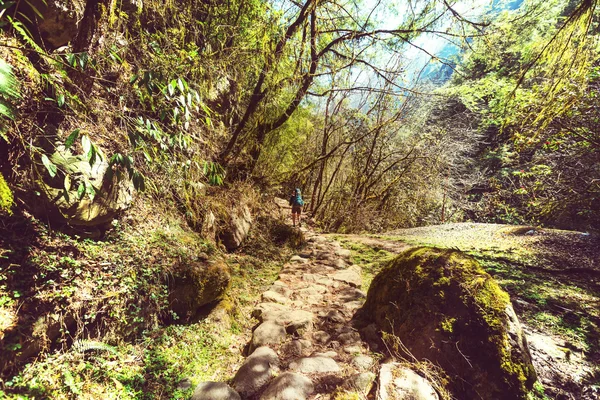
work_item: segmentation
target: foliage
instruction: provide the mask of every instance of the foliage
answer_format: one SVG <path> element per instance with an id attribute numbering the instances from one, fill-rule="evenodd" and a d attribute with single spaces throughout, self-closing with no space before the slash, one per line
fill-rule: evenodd
<path id="1" fill-rule="evenodd" d="M 0 172 L 0 212 L 6 213 L 10 215 L 12 212 L 11 208 L 13 207 L 14 203 L 14 198 L 12 192 L 8 186 L 2 174 Z"/>
<path id="2" fill-rule="evenodd" d="M 6 136 L 7 126 L 6 120 L 14 120 L 15 116 L 12 101 L 17 100 L 21 97 L 17 80 L 14 75 L 11 67 L 4 59 L 0 59 L 0 138 L 1 138 L 8 142 L 8 137 Z"/>

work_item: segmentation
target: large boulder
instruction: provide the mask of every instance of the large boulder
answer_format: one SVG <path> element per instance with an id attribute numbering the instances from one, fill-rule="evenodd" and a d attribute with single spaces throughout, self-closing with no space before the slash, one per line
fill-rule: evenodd
<path id="1" fill-rule="evenodd" d="M 53 49 L 66 45 L 78 34 L 78 21 L 80 21 L 83 15 L 86 2 L 82 0 L 65 1 L 53 0 L 32 0 L 27 2 L 27 4 L 20 7 L 21 11 L 28 15 L 32 20 L 37 18 L 37 23 L 34 32 L 38 31 L 46 48 Z M 44 17 L 38 19 L 37 11 Z"/>
<path id="2" fill-rule="evenodd" d="M 250 210 L 247 205 L 241 205 L 230 211 L 227 221 L 218 234 L 220 240 L 229 252 L 239 248 L 247 236 L 249 232 L 253 222 Z"/>
<path id="3" fill-rule="evenodd" d="M 103 153 L 99 151 L 91 164 L 83 155 L 75 155 L 60 145 L 55 152 L 51 155 L 50 160 L 57 168 L 57 174 L 52 178 L 46 176 L 39 184 L 51 207 L 55 208 L 70 224 L 91 226 L 104 224 L 112 220 L 116 215 L 130 206 L 133 198 L 133 184 L 127 174 L 119 174 L 109 173 L 110 167 Z M 72 183 L 65 188 L 65 174 Z M 84 189 L 82 194 L 80 187 Z"/>
<path id="4" fill-rule="evenodd" d="M 374 279 L 369 289 L 366 302 L 359 315 L 363 318 L 375 322 L 382 331 L 396 335 L 403 345 L 396 346 L 399 352 L 408 357 L 407 351 L 419 360 L 428 360 L 442 367 L 449 378 L 449 389 L 458 398 L 497 399 L 501 398 L 524 399 L 536 380 L 536 376 L 530 357 L 526 341 L 508 296 L 482 268 L 476 260 L 459 251 L 422 247 L 407 251 L 390 262 Z"/>
<path id="5" fill-rule="evenodd" d="M 169 299 L 171 308 L 180 318 L 187 319 L 194 316 L 202 306 L 206 305 L 222 298 L 224 294 L 229 286 L 230 278 L 230 270 L 226 263 L 220 259 L 203 262 L 199 261 L 176 269 L 170 278 L 169 287 Z"/>

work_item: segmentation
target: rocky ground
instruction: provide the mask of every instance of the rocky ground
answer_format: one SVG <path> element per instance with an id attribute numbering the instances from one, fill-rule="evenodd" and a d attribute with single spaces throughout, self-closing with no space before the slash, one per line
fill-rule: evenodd
<path id="1" fill-rule="evenodd" d="M 473 255 L 510 295 L 526 335 L 536 372 L 548 398 L 577 400 L 600 398 L 599 364 L 600 360 L 600 238 L 593 234 L 525 226 L 513 226 L 496 224 L 460 223 L 399 230 L 381 235 L 334 235 L 349 247 L 358 244 L 395 253 L 420 245 L 430 245 L 446 248 L 456 248 Z"/>
<path id="2" fill-rule="evenodd" d="M 240 399 L 282 400 L 301 399 L 366 399 L 373 386 L 378 371 L 382 368 L 379 398 L 386 399 L 395 391 L 401 390 L 416 395 L 423 399 L 438 399 L 434 389 L 420 375 L 395 363 L 380 364 L 382 357 L 377 344 L 377 333 L 373 325 L 359 331 L 352 326 L 352 317 L 365 301 L 366 293 L 361 290 L 362 280 L 360 267 L 350 264 L 351 251 L 341 248 L 339 243 L 305 230 L 309 244 L 285 266 L 269 290 L 263 293 L 261 302 L 254 309 L 254 315 L 260 322 L 253 332 L 252 338 L 246 349 L 248 356 L 230 384 L 206 381 L 196 387 L 192 400 Z"/>
<path id="3" fill-rule="evenodd" d="M 416 372 L 405 364 L 392 362 L 378 337 L 374 324 L 358 330 L 354 324 L 353 317 L 366 298 L 363 274 L 350 249 L 356 244 L 393 253 L 398 253 L 423 242 L 422 236 L 409 230 L 384 236 L 325 236 L 303 229 L 308 241 L 307 245 L 283 267 L 277 279 L 254 308 L 253 315 L 259 321 L 244 351 L 247 357 L 231 382 L 204 382 L 197 386 L 192 399 L 198 400 L 243 399 L 277 400 L 300 399 L 375 399 L 402 398 L 435 399 L 446 398 L 433 379 L 425 380 L 423 371 Z M 510 274 L 505 273 L 497 264 L 488 264 L 488 269 L 510 293 L 523 324 L 538 377 L 545 389 L 545 395 L 538 389 L 540 398 L 567 399 L 598 399 L 598 388 L 594 381 L 596 347 L 584 348 L 575 341 L 547 328 L 543 323 L 535 324 L 537 316 L 548 311 L 541 306 L 551 301 L 552 286 L 535 286 L 550 279 L 538 268 L 537 275 L 529 275 L 509 264 Z M 428 231 L 430 244 L 444 247 L 447 240 L 461 250 L 483 256 L 479 260 L 488 260 L 493 254 L 500 260 L 525 260 L 534 267 L 536 253 L 530 250 L 548 239 L 555 241 L 561 234 L 556 232 L 501 226 L 485 226 L 482 232 L 474 232 L 474 228 L 448 225 L 440 228 L 443 232 Z M 595 327 L 595 314 L 586 308 L 597 306 L 598 296 L 588 285 L 586 293 L 576 286 L 565 287 L 565 291 L 557 296 L 564 299 L 579 295 L 583 304 L 576 310 L 587 323 L 579 331 Z M 580 234 L 569 233 L 586 251 L 590 251 L 584 242 L 596 239 Z M 586 257 L 584 273 L 597 266 Z M 545 266 L 552 274 L 558 269 L 559 263 Z M 565 283 L 555 277 L 551 283 L 562 287 Z M 597 283 L 593 273 L 587 283 L 593 286 Z M 514 280 L 527 282 L 528 286 L 515 285 Z M 541 301 L 530 293 L 547 296 Z M 543 255 L 552 253 L 544 247 Z M 562 268 L 574 268 L 563 263 Z M 459 232 L 468 232 L 467 238 Z"/>

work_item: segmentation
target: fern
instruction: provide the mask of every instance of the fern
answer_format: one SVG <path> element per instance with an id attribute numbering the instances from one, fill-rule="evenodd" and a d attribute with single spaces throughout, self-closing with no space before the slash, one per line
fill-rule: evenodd
<path id="1" fill-rule="evenodd" d="M 89 340 L 78 340 L 73 343 L 73 349 L 81 353 L 84 353 L 90 351 L 96 351 L 109 352 L 116 355 L 118 354 L 117 348 L 113 346 L 97 341 Z"/>
<path id="2" fill-rule="evenodd" d="M 7 120 L 14 120 L 15 114 L 14 107 L 12 101 L 16 100 L 21 98 L 18 82 L 12 71 L 11 67 L 7 62 L 0 58 L 0 137 L 7 142 L 9 141 L 6 132 L 8 127 Z"/>

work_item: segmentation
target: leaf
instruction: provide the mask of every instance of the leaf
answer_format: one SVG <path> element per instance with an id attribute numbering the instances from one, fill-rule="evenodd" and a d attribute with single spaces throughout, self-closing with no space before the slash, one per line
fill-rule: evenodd
<path id="1" fill-rule="evenodd" d="M 82 69 L 86 69 L 85 68 L 87 65 L 89 58 L 89 54 L 86 52 L 81 52 L 79 56 L 79 64 Z"/>
<path id="2" fill-rule="evenodd" d="M 57 103 L 59 107 L 62 107 L 65 103 L 65 96 L 64 94 L 60 94 L 57 98 Z"/>
<path id="3" fill-rule="evenodd" d="M 80 182 L 79 187 L 78 185 L 77 193 L 78 197 L 80 200 L 82 199 L 85 192 L 86 187 L 84 182 Z"/>
<path id="4" fill-rule="evenodd" d="M 48 155 L 44 154 L 41 157 L 43 165 L 45 166 L 48 171 L 49 175 L 53 178 L 55 177 L 57 172 L 57 168 L 55 164 L 53 164 L 47 156 Z"/>
<path id="5" fill-rule="evenodd" d="M 182 79 L 183 78 L 178 78 L 177 81 L 177 83 L 181 93 L 183 93 L 185 91 L 185 87 L 183 82 Z"/>
<path id="6" fill-rule="evenodd" d="M 87 135 L 83 135 L 81 138 L 81 142 L 84 154 L 86 154 L 87 155 L 90 151 L 92 144 L 88 136 Z"/>
<path id="7" fill-rule="evenodd" d="M 78 129 L 75 129 L 67 138 L 65 142 L 65 149 L 69 149 L 73 145 L 77 138 L 80 132 L 80 131 L 79 127 Z"/>
<path id="8" fill-rule="evenodd" d="M 64 183 L 64 188 L 66 192 L 70 191 L 71 187 L 71 178 L 69 174 L 67 174 L 69 173 L 65 174 Z M 68 198 L 67 199 L 68 201 Z"/>
<path id="9" fill-rule="evenodd" d="M 76 66 L 76 59 L 75 54 L 69 53 L 71 54 L 67 54 L 65 57 L 69 66 L 74 67 Z"/>
<path id="10" fill-rule="evenodd" d="M 175 92 L 175 88 L 170 82 L 167 86 L 167 89 L 170 96 L 173 96 Z"/>
<path id="11" fill-rule="evenodd" d="M 93 201 L 96 195 L 96 191 L 94 187 L 90 184 L 88 185 L 86 185 L 86 192 L 90 200 Z"/>
<path id="12" fill-rule="evenodd" d="M 139 75 L 137 74 L 135 74 L 130 77 L 129 82 L 131 84 L 136 83 L 134 82 L 138 79 Z"/>

